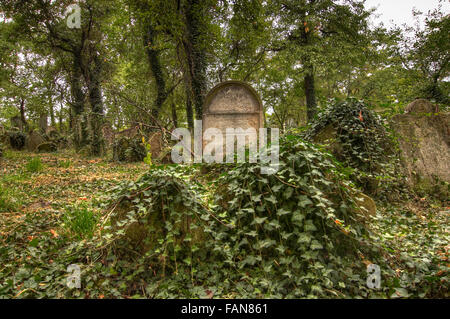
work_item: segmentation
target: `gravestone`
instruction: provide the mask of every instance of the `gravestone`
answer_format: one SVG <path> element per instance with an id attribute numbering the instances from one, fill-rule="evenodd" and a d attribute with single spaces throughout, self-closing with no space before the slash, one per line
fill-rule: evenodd
<path id="1" fill-rule="evenodd" d="M 103 125 L 102 129 L 103 135 L 105 142 L 108 147 L 112 145 L 114 141 L 115 137 L 115 132 L 110 123 L 108 122 L 107 122 Z"/>
<path id="2" fill-rule="evenodd" d="M 398 136 L 399 146 L 401 153 L 402 162 L 408 179 L 408 183 L 413 186 L 420 185 L 434 185 L 438 180 L 450 183 L 450 113 L 429 114 L 430 108 L 428 104 L 428 107 L 413 107 L 409 113 L 395 115 L 392 119 L 392 127 Z"/>
<path id="3" fill-rule="evenodd" d="M 21 132 L 23 129 L 23 123 L 20 117 L 21 116 L 15 116 L 10 119 L 11 121 L 11 126 L 12 128 L 16 128 L 20 130 Z"/>
<path id="4" fill-rule="evenodd" d="M 240 81 L 226 81 L 215 86 L 207 95 L 205 101 L 203 115 L 203 135 L 208 128 L 216 128 L 221 130 L 223 139 L 223 146 L 227 138 L 226 131 L 227 128 L 241 129 L 246 130 L 250 128 L 254 128 L 256 132 L 256 140 L 259 132 L 259 128 L 262 128 L 264 124 L 263 109 L 261 99 L 255 90 L 249 85 Z M 203 148 L 212 141 L 203 139 Z M 256 142 L 249 139 L 246 143 Z"/>
<path id="5" fill-rule="evenodd" d="M 31 152 L 36 150 L 37 147 L 41 144 L 45 142 L 45 140 L 41 134 L 38 131 L 34 130 L 28 135 L 28 136 L 25 143 L 25 148 L 26 146 L 27 150 Z"/>
<path id="6" fill-rule="evenodd" d="M 438 113 L 439 109 L 437 105 L 432 104 L 432 103 L 425 99 L 416 99 L 416 100 L 412 102 L 405 107 L 405 113 L 417 114 L 434 113 Z"/>

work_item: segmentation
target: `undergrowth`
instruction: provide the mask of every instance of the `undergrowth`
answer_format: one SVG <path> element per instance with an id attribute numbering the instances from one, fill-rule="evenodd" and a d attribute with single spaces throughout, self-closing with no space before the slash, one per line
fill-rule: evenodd
<path id="1" fill-rule="evenodd" d="M 260 165 L 246 163 L 214 167 L 214 180 L 205 183 L 208 166 L 150 166 L 149 170 L 134 182 L 122 182 L 109 191 L 99 207 L 95 202 L 82 204 L 78 202 L 67 208 L 65 213 L 41 214 L 27 214 L 21 222 L 5 234 L 1 248 L 0 296 L 22 298 L 76 298 L 303 298 L 355 298 L 448 297 L 445 244 L 448 239 L 439 223 L 449 223 L 438 211 L 425 220 L 407 210 L 398 212 L 395 207 L 378 211 L 375 218 L 368 218 L 357 204 L 358 191 L 332 156 L 297 136 L 289 135 L 280 140 L 280 164 L 278 172 L 272 175 L 260 175 Z M 82 289 L 69 289 L 66 285 L 68 276 L 67 267 L 74 263 L 81 267 Z M 381 269 L 381 289 L 371 289 L 367 286 L 368 264 L 378 264 Z M 62 219 L 68 232 L 58 232 Z M 103 212 L 100 219 L 96 213 L 100 207 Z"/>

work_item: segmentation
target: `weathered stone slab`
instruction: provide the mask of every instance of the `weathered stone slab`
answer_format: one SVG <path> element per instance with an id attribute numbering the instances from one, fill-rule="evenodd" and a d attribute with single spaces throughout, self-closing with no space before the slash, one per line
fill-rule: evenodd
<path id="1" fill-rule="evenodd" d="M 45 140 L 40 133 L 35 130 L 33 130 L 27 137 L 26 139 L 25 146 L 27 150 L 31 152 L 36 150 L 36 148 L 40 145 L 45 142 Z"/>
<path id="2" fill-rule="evenodd" d="M 450 182 L 450 114 L 446 113 L 440 113 L 436 115 L 425 115 L 419 116 L 411 114 L 401 114 L 397 115 L 392 118 L 393 123 L 392 127 L 396 132 L 399 138 L 399 144 L 401 152 L 402 160 L 410 184 L 415 185 L 426 180 L 432 182 L 438 179 L 442 181 Z"/>
<path id="3" fill-rule="evenodd" d="M 152 154 L 152 158 L 154 159 L 158 158 L 162 150 L 163 146 L 163 140 L 161 131 L 157 131 L 150 134 L 148 138 L 148 143 L 150 146 L 150 153 Z"/>
<path id="4" fill-rule="evenodd" d="M 432 103 L 425 99 L 417 99 L 409 104 L 405 107 L 405 111 L 406 113 L 415 114 L 434 113 L 438 113 L 439 109 L 437 105 L 432 104 Z"/>
<path id="5" fill-rule="evenodd" d="M 203 113 L 203 134 L 210 128 L 216 128 L 222 131 L 223 145 L 227 139 L 226 128 L 232 128 L 236 129 L 240 128 L 244 130 L 251 128 L 255 129 L 256 135 L 254 138 L 246 140 L 246 143 L 256 143 L 258 131 L 264 126 L 263 108 L 261 100 L 256 91 L 249 85 L 240 81 L 226 81 L 215 86 L 206 96 Z M 203 142 L 203 147 L 212 142 L 204 139 Z"/>
<path id="6" fill-rule="evenodd" d="M 115 132 L 109 122 L 107 122 L 103 125 L 102 130 L 103 136 L 106 144 L 108 147 L 112 145 L 115 139 Z"/>
<path id="7" fill-rule="evenodd" d="M 19 116 L 15 116 L 10 119 L 12 128 L 16 128 L 20 130 L 21 132 L 23 129 L 23 123 L 20 117 Z"/>

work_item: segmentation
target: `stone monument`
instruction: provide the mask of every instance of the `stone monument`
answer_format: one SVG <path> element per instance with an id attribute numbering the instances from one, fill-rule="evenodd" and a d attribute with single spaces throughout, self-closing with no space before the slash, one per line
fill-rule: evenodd
<path id="1" fill-rule="evenodd" d="M 252 127 L 256 132 L 255 140 L 251 141 L 249 136 L 245 143 L 257 142 L 258 130 L 264 126 L 264 119 L 262 102 L 256 91 L 249 85 L 240 81 L 226 81 L 215 86 L 206 96 L 203 112 L 203 148 L 211 142 L 205 139 L 205 131 L 211 128 L 218 128 L 222 133 L 224 146 L 227 137 L 226 130 L 228 128 L 240 129 L 246 130 Z"/>

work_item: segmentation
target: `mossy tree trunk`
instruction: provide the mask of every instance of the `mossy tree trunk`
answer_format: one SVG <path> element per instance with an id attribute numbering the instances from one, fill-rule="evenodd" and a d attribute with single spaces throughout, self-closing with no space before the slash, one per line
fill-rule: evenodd
<path id="1" fill-rule="evenodd" d="M 156 32 L 150 21 L 146 21 L 144 29 L 144 43 L 150 67 L 156 84 L 157 96 L 152 109 L 151 113 L 154 121 L 158 119 L 159 114 L 162 108 L 163 104 L 167 97 L 166 82 L 164 78 L 163 69 L 161 62 L 160 55 L 160 51 L 156 47 Z"/>
<path id="2" fill-rule="evenodd" d="M 91 135 L 90 139 L 91 155 L 98 156 L 103 154 L 104 146 L 104 142 L 102 134 L 102 129 L 104 112 L 102 96 L 101 80 L 102 66 L 101 58 L 95 53 L 94 53 L 92 65 L 88 70 L 88 84 L 89 100 L 91 107 L 91 116 L 90 121 Z"/>
<path id="3" fill-rule="evenodd" d="M 207 65 L 205 49 L 205 42 L 202 38 L 207 33 L 205 21 L 207 14 L 206 6 L 203 0 L 187 0 L 184 12 L 186 27 L 186 35 L 183 44 L 187 61 L 187 73 L 189 77 L 189 81 L 188 81 L 192 95 L 192 101 L 195 111 L 195 119 L 202 120 L 204 98 L 206 93 L 206 69 Z"/>
<path id="4" fill-rule="evenodd" d="M 71 78 L 71 92 L 73 100 L 71 104 L 72 124 L 71 122 L 72 131 L 74 136 L 73 141 L 76 149 L 79 149 L 87 144 L 87 125 L 84 112 L 85 110 L 85 97 L 84 93 L 82 89 L 83 85 L 82 74 L 82 57 L 80 51 L 75 51 L 73 54 L 73 62 Z"/>

